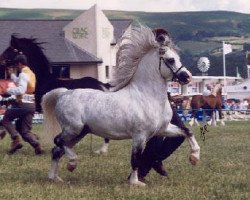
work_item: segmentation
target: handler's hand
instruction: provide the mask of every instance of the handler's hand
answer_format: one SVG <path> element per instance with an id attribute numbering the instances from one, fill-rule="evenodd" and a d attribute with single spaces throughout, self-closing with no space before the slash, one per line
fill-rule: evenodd
<path id="1" fill-rule="evenodd" d="M 14 69 L 12 67 L 8 67 L 6 71 L 8 75 L 12 75 L 10 74 L 14 73 Z"/>
<path id="2" fill-rule="evenodd" d="M 5 93 L 1 95 L 3 98 L 9 98 L 11 95 L 7 93 Z"/>

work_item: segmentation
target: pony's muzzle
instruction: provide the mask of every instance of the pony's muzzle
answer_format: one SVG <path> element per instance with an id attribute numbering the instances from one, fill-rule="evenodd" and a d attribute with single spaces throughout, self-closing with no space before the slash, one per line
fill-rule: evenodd
<path id="1" fill-rule="evenodd" d="M 181 84 L 185 85 L 183 84 L 187 84 L 191 81 L 192 77 L 192 74 L 187 70 L 183 70 L 179 71 L 179 72 L 176 76 L 180 83 Z"/>

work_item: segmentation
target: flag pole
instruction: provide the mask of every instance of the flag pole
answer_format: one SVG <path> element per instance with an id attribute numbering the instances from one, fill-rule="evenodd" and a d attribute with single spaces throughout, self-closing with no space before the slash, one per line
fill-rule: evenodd
<path id="1" fill-rule="evenodd" d="M 222 41 L 222 47 L 223 61 L 223 71 L 224 85 L 224 90 L 225 96 L 227 96 L 226 89 L 226 65 L 225 61 L 226 63 L 225 58 L 225 43 L 226 42 Z"/>

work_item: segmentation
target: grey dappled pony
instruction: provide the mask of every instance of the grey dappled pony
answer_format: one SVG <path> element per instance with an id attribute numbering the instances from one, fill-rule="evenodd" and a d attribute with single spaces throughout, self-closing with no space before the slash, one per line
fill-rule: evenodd
<path id="1" fill-rule="evenodd" d="M 156 135 L 167 136 L 181 134 L 186 136 L 183 130 L 169 123 L 172 117 L 172 110 L 167 95 L 167 82 L 176 79 L 182 84 L 187 84 L 191 79 L 191 73 L 181 64 L 180 59 L 170 40 L 166 45 L 161 45 L 156 41 L 152 30 L 146 27 L 140 26 L 127 31 L 119 43 L 119 49 L 117 55 L 117 65 L 114 69 L 112 85 L 114 85 L 110 92 L 106 92 L 89 89 L 82 89 L 68 90 L 64 88 L 56 89 L 49 92 L 43 97 L 42 105 L 44 113 L 46 133 L 50 136 L 58 134 L 54 139 L 55 146 L 52 150 L 52 160 L 49 178 L 55 181 L 63 181 L 58 175 L 58 166 L 60 158 L 65 154 L 68 158 L 68 170 L 73 171 L 76 167 L 76 160 L 77 156 L 73 149 L 74 145 L 84 137 L 87 133 L 91 133 L 106 138 L 117 140 L 128 139 L 132 139 L 132 150 L 131 161 L 132 171 L 128 183 L 143 186 L 146 184 L 138 180 L 137 170 L 140 163 L 140 158 L 146 143 L 150 138 Z M 191 149 L 190 161 L 195 163 L 199 160 L 200 148 L 194 137 L 190 136 L 188 139 Z M 59 135 L 55 130 L 56 121 L 59 123 L 61 131 Z"/>

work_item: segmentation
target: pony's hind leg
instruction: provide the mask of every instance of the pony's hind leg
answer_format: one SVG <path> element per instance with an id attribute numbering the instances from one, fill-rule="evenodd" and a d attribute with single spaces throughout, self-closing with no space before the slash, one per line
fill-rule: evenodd
<path id="1" fill-rule="evenodd" d="M 132 150 L 131 161 L 132 171 L 129 177 L 129 183 L 133 185 L 143 186 L 147 185 L 146 184 L 140 181 L 139 182 L 138 175 L 138 169 L 141 163 L 140 163 L 141 161 L 142 153 L 145 147 L 146 142 L 146 138 L 145 138 L 138 136 L 133 138 L 133 143 Z M 143 135 L 142 133 L 141 135 Z"/>
<path id="2" fill-rule="evenodd" d="M 64 145 L 64 149 L 67 157 L 68 157 L 69 161 L 68 162 L 67 168 L 71 173 L 76 168 L 77 164 L 76 159 L 77 161 L 77 156 L 73 149 L 71 148 L 82 139 L 89 133 L 91 132 L 91 131 L 88 125 L 85 125 L 80 134 L 75 137 L 74 137 Z"/>
<path id="3" fill-rule="evenodd" d="M 104 138 L 104 141 L 100 149 L 97 150 L 93 153 L 99 154 L 103 154 L 107 153 L 108 149 L 109 143 L 110 140 L 106 138 Z"/>
<path id="4" fill-rule="evenodd" d="M 63 141 L 61 133 L 55 137 L 54 141 L 55 145 L 51 152 L 52 156 L 51 167 L 48 177 L 49 175 L 49 179 L 58 182 L 63 182 L 63 180 L 59 177 L 57 173 L 58 169 L 58 166 L 60 158 L 64 155 L 65 152 L 63 146 Z"/>
<path id="5" fill-rule="evenodd" d="M 60 158 L 66 153 L 66 155 L 69 159 L 68 167 L 67 165 L 68 170 L 73 171 L 76 167 L 76 159 L 77 157 L 75 153 L 71 148 L 87 134 L 90 130 L 88 126 L 84 126 L 83 130 L 78 135 L 76 134 L 68 134 L 68 131 L 63 130 L 63 132 L 58 135 L 54 138 L 54 142 L 55 146 L 52 150 L 52 157 L 51 168 L 49 174 L 49 179 L 55 181 L 63 181 L 58 175 L 57 170 L 58 172 L 58 166 Z"/>

